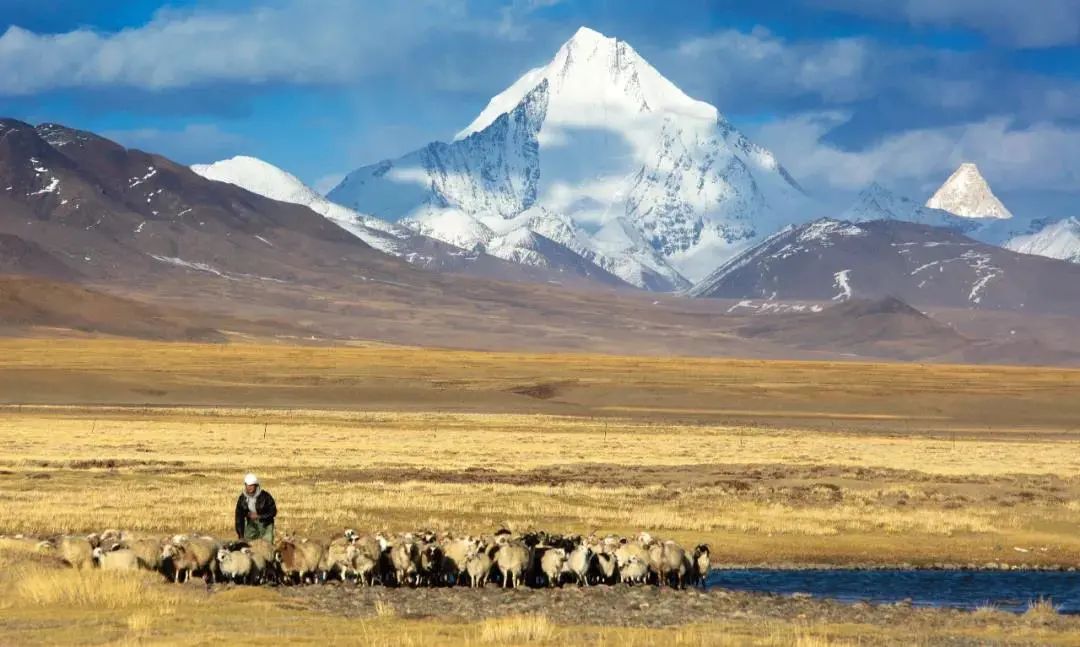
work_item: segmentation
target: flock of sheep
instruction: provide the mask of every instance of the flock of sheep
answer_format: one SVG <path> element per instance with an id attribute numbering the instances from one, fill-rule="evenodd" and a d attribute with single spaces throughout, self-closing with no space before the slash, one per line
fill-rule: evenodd
<path id="1" fill-rule="evenodd" d="M 390 536 L 379 533 L 368 535 L 349 530 L 327 541 L 286 536 L 273 544 L 264 540 L 224 542 L 208 536 L 178 535 L 163 539 L 136 537 L 114 530 L 87 536 L 66 536 L 41 542 L 42 549 L 55 550 L 64 561 L 77 568 L 158 571 L 178 583 L 199 575 L 208 583 L 219 581 L 250 584 L 272 582 L 282 584 L 322 583 L 333 578 L 363 586 L 485 586 L 489 581 L 505 587 L 611 584 L 651 584 L 681 588 L 690 585 L 702 585 L 710 567 L 709 547 L 703 543 L 690 552 L 673 541 L 655 538 L 643 531 L 636 537 L 560 535 L 537 532 L 516 535 L 503 529 L 488 537 L 456 536 L 425 531 Z"/>

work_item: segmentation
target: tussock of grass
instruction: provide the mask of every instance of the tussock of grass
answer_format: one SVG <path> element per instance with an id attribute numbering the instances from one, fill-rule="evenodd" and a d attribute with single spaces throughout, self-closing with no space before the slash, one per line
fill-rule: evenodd
<path id="1" fill-rule="evenodd" d="M 168 606 L 176 605 L 179 601 L 176 595 L 161 587 L 152 586 L 162 579 L 155 574 L 140 572 L 125 572 L 90 570 L 49 570 L 26 567 L 15 571 L 10 579 L 14 583 L 11 601 L 15 604 L 42 605 L 59 605 L 69 607 L 118 609 L 142 605 L 148 602 Z"/>
<path id="2" fill-rule="evenodd" d="M 480 625 L 480 630 L 479 634 L 481 642 L 488 644 L 511 645 L 536 642 L 543 642 L 552 639 L 555 633 L 555 626 L 543 615 L 526 615 L 524 616 L 509 616 L 484 620 Z"/>
<path id="3" fill-rule="evenodd" d="M 1041 598 L 1031 602 L 1023 615 L 1024 619 L 1033 624 L 1049 624 L 1060 617 L 1058 608 L 1051 599 L 1045 598 Z"/>
<path id="4" fill-rule="evenodd" d="M 397 616 L 397 612 L 394 606 L 390 603 L 382 599 L 377 599 L 374 604 L 375 615 L 380 618 L 393 618 Z"/>

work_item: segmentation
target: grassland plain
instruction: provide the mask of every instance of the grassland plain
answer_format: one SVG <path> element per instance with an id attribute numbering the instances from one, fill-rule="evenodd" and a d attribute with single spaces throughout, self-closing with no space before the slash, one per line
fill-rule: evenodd
<path id="1" fill-rule="evenodd" d="M 0 533 L 43 535 L 117 527 L 153 535 L 196 530 L 228 536 L 239 474 L 256 470 L 280 502 L 279 529 L 325 535 L 347 526 L 394 531 L 425 527 L 479 533 L 500 527 L 629 533 L 644 529 L 688 543 L 710 542 L 716 561 L 728 564 L 1080 565 L 1080 396 L 1080 372 L 1048 369 L 491 354 L 381 347 L 345 348 L 35 340 L 0 342 L 0 506 Z M 1080 643 L 1070 620 L 944 614 L 904 618 L 850 615 L 812 604 L 783 618 L 738 606 L 675 630 L 604 626 L 535 614 L 449 621 L 395 612 L 404 602 L 389 590 L 355 618 L 268 590 L 200 591 L 137 578 L 96 580 L 107 574 L 63 571 L 19 542 L 0 543 L 0 571 L 16 593 L 1 596 L 0 632 L 26 642 L 259 642 L 270 637 L 300 642 L 318 625 L 318 642 L 331 643 L 524 643 L 840 644 L 946 640 Z M 234 635 L 229 619 L 246 614 L 259 618 L 265 633 Z"/>

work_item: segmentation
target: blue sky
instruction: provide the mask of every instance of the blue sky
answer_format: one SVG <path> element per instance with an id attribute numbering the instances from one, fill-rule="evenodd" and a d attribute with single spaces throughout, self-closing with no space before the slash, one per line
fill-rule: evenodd
<path id="1" fill-rule="evenodd" d="M 0 113 L 33 122 L 55 121 L 109 135 L 126 145 L 159 152 L 186 163 L 205 162 L 240 153 L 263 157 L 323 189 L 344 172 L 452 135 L 475 117 L 489 99 L 529 68 L 546 62 L 581 24 L 625 40 L 688 94 L 711 102 L 754 139 L 769 147 L 805 186 L 838 205 L 872 179 L 922 200 L 960 161 L 975 160 L 1009 207 L 1023 216 L 1080 216 L 1080 2 L 1073 0 L 775 0 L 771 2 L 611 0 L 399 0 L 110 0 L 0 0 Z"/>

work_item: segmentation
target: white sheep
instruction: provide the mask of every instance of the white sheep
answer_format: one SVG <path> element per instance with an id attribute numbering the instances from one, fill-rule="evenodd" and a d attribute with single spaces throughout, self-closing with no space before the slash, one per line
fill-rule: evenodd
<path id="1" fill-rule="evenodd" d="M 588 585 L 587 576 L 593 561 L 593 552 L 587 544 L 581 543 L 568 555 L 565 571 L 573 575 L 579 585 Z"/>
<path id="2" fill-rule="evenodd" d="M 250 554 L 250 549 L 246 548 L 236 551 L 231 551 L 226 548 L 219 549 L 217 556 L 218 567 L 222 575 L 235 583 L 251 583 L 253 578 L 254 564 Z"/>
<path id="3" fill-rule="evenodd" d="M 636 556 L 631 556 L 625 564 L 619 566 L 619 574 L 622 582 L 628 584 L 645 583 L 649 570 L 648 563 Z"/>
<path id="4" fill-rule="evenodd" d="M 498 548 L 495 557 L 496 564 L 502 574 L 504 588 L 515 588 L 524 581 L 525 573 L 531 563 L 531 551 L 522 542 L 509 541 Z"/>
<path id="5" fill-rule="evenodd" d="M 465 556 L 464 569 L 468 576 L 470 587 L 474 588 L 483 587 L 486 585 L 492 566 L 492 562 L 491 558 L 485 550 L 475 547 Z"/>
<path id="6" fill-rule="evenodd" d="M 540 569 L 547 579 L 549 587 L 554 587 L 560 584 L 560 576 L 567 562 L 566 551 L 562 548 L 547 548 L 540 557 Z"/>
<path id="7" fill-rule="evenodd" d="M 419 551 L 417 544 L 412 541 L 411 536 L 406 536 L 393 545 L 390 553 L 391 563 L 394 569 L 398 586 L 402 586 L 410 582 L 415 583 L 418 571 Z"/>
<path id="8" fill-rule="evenodd" d="M 134 571 L 139 569 L 139 561 L 137 555 L 132 551 L 128 549 L 120 549 L 112 551 L 105 551 L 99 546 L 92 551 L 93 559 L 102 570 L 119 571 Z"/>

